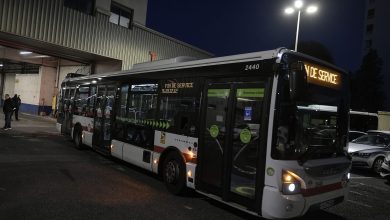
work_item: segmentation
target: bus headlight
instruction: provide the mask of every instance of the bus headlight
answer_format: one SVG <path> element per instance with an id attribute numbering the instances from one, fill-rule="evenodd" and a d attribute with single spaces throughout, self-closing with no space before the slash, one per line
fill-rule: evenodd
<path id="1" fill-rule="evenodd" d="M 283 170 L 282 175 L 282 193 L 286 195 L 288 195 L 297 194 L 301 192 L 301 184 L 299 179 L 300 179 L 296 174 L 290 171 Z"/>

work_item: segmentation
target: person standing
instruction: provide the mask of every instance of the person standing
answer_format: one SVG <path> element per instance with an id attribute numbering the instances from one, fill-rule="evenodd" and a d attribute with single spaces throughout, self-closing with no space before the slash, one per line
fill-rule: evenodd
<path id="1" fill-rule="evenodd" d="M 3 129 L 6 130 L 12 129 L 11 126 L 11 116 L 14 109 L 14 105 L 12 100 L 9 95 L 10 94 L 6 94 L 5 96 L 5 100 L 3 106 L 3 111 L 5 115 L 5 124 Z"/>
<path id="2" fill-rule="evenodd" d="M 21 104 L 20 94 L 19 97 L 16 93 L 12 99 L 13 103 L 14 103 L 15 113 L 15 117 L 16 121 L 20 120 L 18 118 L 18 114 L 19 108 Z M 11 117 L 12 119 L 12 114 Z"/>

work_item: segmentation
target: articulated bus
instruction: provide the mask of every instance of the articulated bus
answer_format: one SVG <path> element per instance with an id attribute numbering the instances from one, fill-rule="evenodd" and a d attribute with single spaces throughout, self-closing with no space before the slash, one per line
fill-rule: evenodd
<path id="1" fill-rule="evenodd" d="M 349 101 L 348 77 L 344 71 L 332 65 L 303 54 L 280 48 L 275 50 L 199 60 L 179 58 L 135 65 L 131 70 L 107 74 L 101 74 L 65 79 L 62 86 L 57 127 L 62 133 L 70 135 L 77 148 L 88 146 L 100 152 L 143 168 L 161 176 L 168 190 L 174 194 L 179 194 L 189 189 L 249 213 L 267 218 L 291 218 L 304 215 L 308 210 L 330 207 L 345 200 L 348 192 L 350 159 L 344 150 L 348 139 Z M 334 111 L 323 110 L 331 107 Z"/>

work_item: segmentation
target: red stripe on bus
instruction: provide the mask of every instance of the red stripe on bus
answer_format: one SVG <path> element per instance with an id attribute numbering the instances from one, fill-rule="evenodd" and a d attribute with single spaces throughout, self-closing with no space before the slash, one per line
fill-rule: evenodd
<path id="1" fill-rule="evenodd" d="M 336 190 L 343 188 L 341 181 L 336 183 L 327 185 L 315 188 L 306 189 L 302 189 L 301 191 L 303 196 L 306 197 L 313 196 L 315 195 L 324 193 Z"/>
<path id="2" fill-rule="evenodd" d="M 165 148 L 158 146 L 154 146 L 154 152 L 161 153 L 165 150 Z"/>

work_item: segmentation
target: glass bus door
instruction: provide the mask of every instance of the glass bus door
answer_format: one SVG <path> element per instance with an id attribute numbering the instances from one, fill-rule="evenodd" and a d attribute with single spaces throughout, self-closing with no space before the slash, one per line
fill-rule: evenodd
<path id="1" fill-rule="evenodd" d="M 74 97 L 75 89 L 71 88 L 70 89 L 66 89 L 63 100 L 63 114 L 62 133 L 70 135 L 69 134 L 71 133 L 72 129 L 72 125 L 74 106 Z"/>
<path id="2" fill-rule="evenodd" d="M 253 209 L 256 203 L 256 188 L 262 190 L 263 181 L 256 183 L 257 175 L 264 175 L 264 171 L 259 174 L 258 168 L 259 164 L 260 130 L 264 91 L 264 84 L 250 83 L 240 84 L 210 85 L 207 91 L 207 95 L 205 107 L 203 114 L 203 123 L 200 144 L 200 178 L 200 190 L 220 196 L 223 200 L 237 203 Z"/>
<path id="3" fill-rule="evenodd" d="M 95 106 L 96 112 L 94 122 L 93 145 L 95 147 L 100 148 L 104 150 L 109 150 L 111 142 L 111 125 L 113 114 L 113 109 L 116 90 L 114 86 L 102 85 L 98 87 Z"/>

